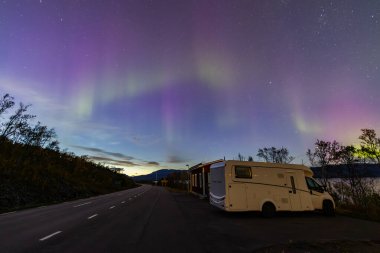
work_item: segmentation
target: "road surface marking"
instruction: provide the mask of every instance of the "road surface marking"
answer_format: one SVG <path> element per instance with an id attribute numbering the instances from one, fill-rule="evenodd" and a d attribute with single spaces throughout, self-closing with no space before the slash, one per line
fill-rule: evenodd
<path id="1" fill-rule="evenodd" d="M 87 202 L 85 203 L 79 204 L 72 207 L 79 207 L 85 205 L 93 203 L 91 202 Z"/>
<path id="2" fill-rule="evenodd" d="M 112 209 L 116 206 L 112 206 L 108 209 Z"/>
<path id="3" fill-rule="evenodd" d="M 91 219 L 97 216 L 99 214 L 95 214 L 89 217 L 87 218 L 90 219 Z"/>
<path id="4" fill-rule="evenodd" d="M 45 208 L 47 206 L 39 206 L 41 207 L 37 207 L 40 208 Z"/>
<path id="5" fill-rule="evenodd" d="M 52 237 L 62 232 L 63 231 L 58 231 L 56 232 L 51 234 L 40 239 L 39 240 L 39 241 L 43 241 Z"/>
<path id="6" fill-rule="evenodd" d="M 0 216 L 6 215 L 9 214 L 15 213 L 17 211 L 13 211 L 9 212 L 0 214 Z"/>
<path id="7" fill-rule="evenodd" d="M 124 201 L 120 202 L 123 204 L 126 202 Z"/>
<path id="8" fill-rule="evenodd" d="M 132 198 L 129 198 L 129 200 L 132 200 Z"/>

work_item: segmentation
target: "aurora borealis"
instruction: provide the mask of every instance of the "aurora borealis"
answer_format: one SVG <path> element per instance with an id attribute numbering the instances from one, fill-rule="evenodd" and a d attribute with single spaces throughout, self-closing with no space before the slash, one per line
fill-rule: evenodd
<path id="1" fill-rule="evenodd" d="M 258 148 L 273 146 L 286 146 L 298 162 L 307 161 L 305 153 L 317 139 L 336 140 L 348 144 L 356 142 L 362 128 L 374 128 L 380 135 L 380 1 L 318 1 L 288 0 L 275 1 L 221 0 L 165 0 L 159 1 L 137 0 L 89 0 L 85 1 L 65 0 L 0 0 L 0 92 L 12 94 L 17 100 L 33 104 L 31 111 L 45 124 L 56 129 L 62 147 L 81 155 L 87 154 L 107 164 L 124 167 L 127 174 L 145 174 L 159 168 L 185 168 L 199 162 L 223 158 L 232 159 L 239 153 L 256 157 Z"/>

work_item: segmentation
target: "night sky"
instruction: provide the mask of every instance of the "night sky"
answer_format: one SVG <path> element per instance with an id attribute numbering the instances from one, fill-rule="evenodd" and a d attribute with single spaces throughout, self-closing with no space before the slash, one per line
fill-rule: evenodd
<path id="1" fill-rule="evenodd" d="M 274 146 L 287 147 L 298 163 L 307 162 L 306 151 L 317 139 L 330 140 L 335 139 L 345 144 L 357 143 L 361 128 L 374 128 L 380 135 L 380 1 L 327 1 L 283 0 L 279 1 L 197 0 L 132 0 L 89 0 L 85 1 L 55 0 L 0 0 L 0 94 L 9 93 L 19 101 L 33 104 L 31 111 L 43 123 L 56 129 L 62 147 L 79 155 L 89 155 L 95 160 L 113 166 L 124 167 L 127 175 L 144 174 L 162 168 L 184 169 L 197 163 L 223 158 L 232 159 L 239 153 L 256 158 L 258 148 Z"/>

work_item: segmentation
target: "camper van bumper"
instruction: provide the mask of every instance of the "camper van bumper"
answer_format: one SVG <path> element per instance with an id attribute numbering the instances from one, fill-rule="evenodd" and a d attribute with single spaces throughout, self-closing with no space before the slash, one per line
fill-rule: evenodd
<path id="1" fill-rule="evenodd" d="M 209 201 L 210 199 L 210 204 L 219 208 L 225 210 L 225 196 L 218 196 L 214 194 L 211 192 L 210 191 L 210 196 Z"/>

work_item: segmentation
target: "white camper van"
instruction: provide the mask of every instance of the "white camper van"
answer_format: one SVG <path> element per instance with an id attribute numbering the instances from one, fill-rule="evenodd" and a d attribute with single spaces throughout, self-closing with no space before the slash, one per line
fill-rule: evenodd
<path id="1" fill-rule="evenodd" d="M 307 211 L 322 210 L 327 216 L 333 216 L 335 212 L 335 204 L 332 197 L 312 178 L 313 172 L 307 167 L 302 165 L 286 164 L 280 164 L 257 162 L 251 162 L 230 160 L 221 162 L 214 164 L 210 167 L 210 199 L 211 204 L 226 211 L 261 211 L 264 217 L 269 217 L 274 216 L 276 211 Z"/>

